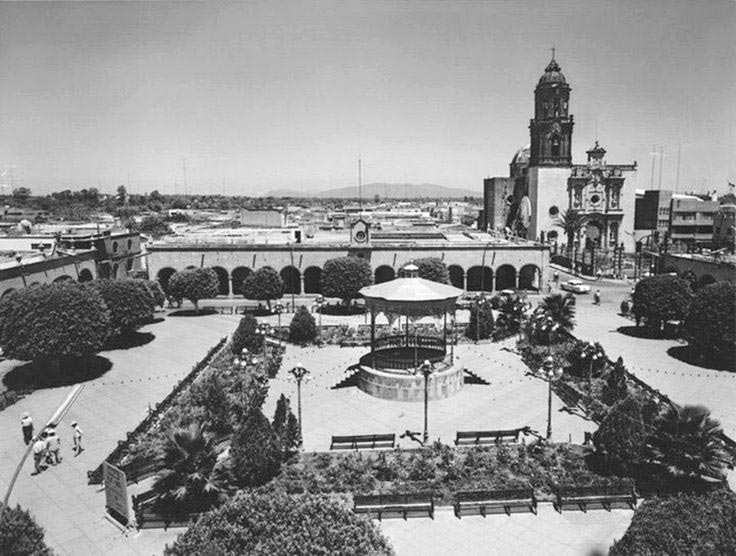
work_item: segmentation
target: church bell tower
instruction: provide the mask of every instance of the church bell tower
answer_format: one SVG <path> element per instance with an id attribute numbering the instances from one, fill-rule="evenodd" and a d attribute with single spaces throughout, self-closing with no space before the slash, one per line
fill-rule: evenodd
<path id="1" fill-rule="evenodd" d="M 530 122 L 530 167 L 540 166 L 545 167 L 570 167 L 572 163 L 571 150 L 572 132 L 574 123 L 573 118 L 569 113 L 569 100 L 571 88 L 567 83 L 559 65 L 555 59 L 553 50 L 553 55 L 535 89 L 535 108 L 534 117 Z"/>

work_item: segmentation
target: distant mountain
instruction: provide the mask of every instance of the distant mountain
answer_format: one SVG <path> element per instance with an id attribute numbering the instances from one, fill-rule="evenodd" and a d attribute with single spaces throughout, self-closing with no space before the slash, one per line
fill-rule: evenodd
<path id="1" fill-rule="evenodd" d="M 401 184 L 371 183 L 362 186 L 362 197 L 368 201 L 378 195 L 380 199 L 435 198 L 448 198 L 481 197 L 483 191 L 448 187 L 432 184 Z M 286 189 L 270 191 L 263 196 L 282 197 L 344 198 L 359 198 L 358 186 L 352 186 L 312 193 Z"/>

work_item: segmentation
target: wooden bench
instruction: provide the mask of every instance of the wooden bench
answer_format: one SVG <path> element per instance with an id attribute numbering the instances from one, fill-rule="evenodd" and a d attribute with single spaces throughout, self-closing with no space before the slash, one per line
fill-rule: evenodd
<path id="1" fill-rule="evenodd" d="M 429 517 L 433 519 L 434 511 L 434 502 L 432 493 L 424 493 L 373 495 L 354 495 L 354 513 L 368 514 L 370 517 L 382 520 L 382 518 L 400 517 L 406 520 L 410 517 Z"/>
<path id="2" fill-rule="evenodd" d="M 637 497 L 631 485 L 623 485 L 619 486 L 597 486 L 575 487 L 557 487 L 556 494 L 555 509 L 561 513 L 563 509 L 579 509 L 585 513 L 589 509 L 598 509 L 602 508 L 610 511 L 612 507 L 627 507 L 634 510 L 637 503 Z"/>
<path id="3" fill-rule="evenodd" d="M 348 436 L 332 436 L 330 450 L 347 449 L 357 450 L 362 449 L 395 448 L 395 434 L 391 434 L 354 435 Z"/>
<path id="4" fill-rule="evenodd" d="M 518 443 L 520 433 L 524 432 L 529 429 L 523 428 L 522 429 L 502 430 L 474 431 L 457 431 L 455 442 L 455 446 L 468 445 L 484 445 L 502 443 Z"/>
<path id="5" fill-rule="evenodd" d="M 517 513 L 530 511 L 535 514 L 537 513 L 537 502 L 533 488 L 520 488 L 514 489 L 480 490 L 457 492 L 454 497 L 454 512 L 456 517 L 460 518 L 464 515 L 482 515 L 504 513 L 508 516 L 512 513 Z"/>

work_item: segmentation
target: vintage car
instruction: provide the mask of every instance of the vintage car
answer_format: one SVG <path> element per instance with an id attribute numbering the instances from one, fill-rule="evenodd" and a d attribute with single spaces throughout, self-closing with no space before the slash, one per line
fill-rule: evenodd
<path id="1" fill-rule="evenodd" d="M 586 284 L 584 284 L 581 280 L 573 279 L 565 282 L 561 284 L 561 289 L 575 293 L 589 293 L 592 289 Z"/>

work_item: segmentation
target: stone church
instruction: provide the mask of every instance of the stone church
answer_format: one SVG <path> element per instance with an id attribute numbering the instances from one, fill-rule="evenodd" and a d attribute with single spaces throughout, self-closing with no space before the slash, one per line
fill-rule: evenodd
<path id="1" fill-rule="evenodd" d="M 588 158 L 586 164 L 573 164 L 571 152 L 574 120 L 570 110 L 570 96 L 571 88 L 553 55 L 535 89 L 534 117 L 529 124 L 530 144 L 516 152 L 510 164 L 509 177 L 495 177 L 484 180 L 484 211 L 480 224 L 483 229 L 510 232 L 522 237 L 544 241 L 565 243 L 567 239 L 558 224 L 559 214 L 567 209 L 588 215 L 588 225 L 580 232 L 580 245 L 594 245 L 599 248 L 608 249 L 623 243 L 627 252 L 634 250 L 633 231 L 637 164 L 619 165 L 608 164 L 605 159 L 606 150 L 596 142 L 587 152 Z"/>

